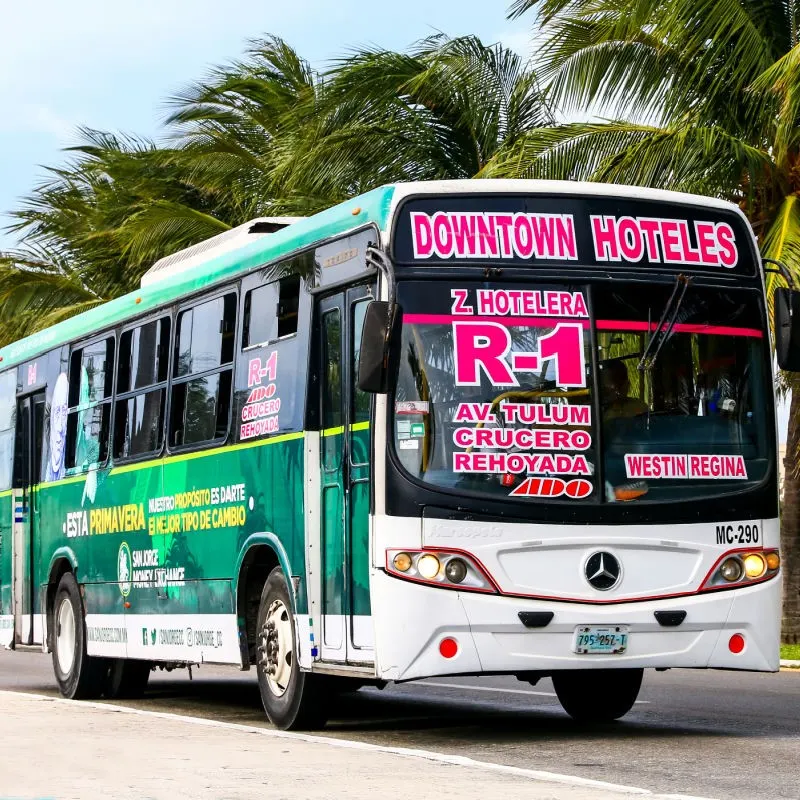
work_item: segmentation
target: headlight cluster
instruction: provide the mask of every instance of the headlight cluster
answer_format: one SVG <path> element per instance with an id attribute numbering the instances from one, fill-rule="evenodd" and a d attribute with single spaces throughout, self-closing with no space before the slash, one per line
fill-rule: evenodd
<path id="1" fill-rule="evenodd" d="M 745 585 L 770 578 L 777 574 L 780 568 L 780 556 L 778 550 L 766 550 L 764 551 L 736 551 L 728 553 L 719 560 L 703 585 L 703 589 L 713 589 Z"/>
<path id="2" fill-rule="evenodd" d="M 494 593 L 496 589 L 490 578 L 474 559 L 462 553 L 439 550 L 410 550 L 388 549 L 386 553 L 386 570 L 392 575 L 414 581 L 462 590 Z"/>

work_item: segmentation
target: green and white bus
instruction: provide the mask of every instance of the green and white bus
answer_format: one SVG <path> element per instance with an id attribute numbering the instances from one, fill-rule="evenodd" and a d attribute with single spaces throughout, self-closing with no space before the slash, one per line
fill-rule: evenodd
<path id="1" fill-rule="evenodd" d="M 307 219 L 259 219 L 158 261 L 144 276 L 139 290 L 0 349 L 0 643 L 50 650 L 60 692 L 71 698 L 141 694 L 153 667 L 215 663 L 256 669 L 266 713 L 281 728 L 323 725 L 330 694 L 362 685 L 454 674 L 509 674 L 533 682 L 550 675 L 565 710 L 578 719 L 615 719 L 632 708 L 645 668 L 693 667 L 770 671 L 778 668 L 780 577 L 775 408 L 764 274 L 752 230 L 737 207 L 714 199 L 627 187 L 528 181 L 457 181 L 385 186 Z M 796 293 L 777 290 L 777 345 L 782 366 L 797 366 Z"/>

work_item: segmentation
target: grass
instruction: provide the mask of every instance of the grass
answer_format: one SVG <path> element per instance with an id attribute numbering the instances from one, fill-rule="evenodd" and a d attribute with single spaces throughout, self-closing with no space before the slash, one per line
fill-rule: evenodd
<path id="1" fill-rule="evenodd" d="M 788 644 L 782 644 L 780 650 L 780 658 L 786 660 L 800 660 L 800 644 L 796 644 L 792 645 Z"/>

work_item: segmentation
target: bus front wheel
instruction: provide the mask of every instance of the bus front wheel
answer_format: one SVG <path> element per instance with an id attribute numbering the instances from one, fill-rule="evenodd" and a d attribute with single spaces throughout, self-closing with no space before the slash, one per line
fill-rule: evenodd
<path id="1" fill-rule="evenodd" d="M 84 621 L 83 606 L 77 581 L 72 573 L 65 573 L 57 588 L 53 610 L 52 652 L 54 672 L 61 694 L 69 699 L 83 699 L 100 697 L 104 687 L 104 679 L 109 665 L 105 659 L 89 656 L 86 649 L 86 630 Z"/>
<path id="2" fill-rule="evenodd" d="M 316 675 L 301 671 L 297 656 L 298 650 L 291 598 L 284 574 L 280 567 L 276 567 L 270 574 L 263 588 L 258 611 L 256 652 L 259 689 L 265 710 L 271 722 L 280 729 L 310 729 L 324 726 L 327 719 L 327 699 L 322 690 L 323 685 Z"/>
<path id="3" fill-rule="evenodd" d="M 552 678 L 556 694 L 564 710 L 576 721 L 596 723 L 609 722 L 620 718 L 630 711 L 638 696 L 642 681 L 643 669 L 603 669 L 601 670 L 574 670 L 554 672 Z"/>

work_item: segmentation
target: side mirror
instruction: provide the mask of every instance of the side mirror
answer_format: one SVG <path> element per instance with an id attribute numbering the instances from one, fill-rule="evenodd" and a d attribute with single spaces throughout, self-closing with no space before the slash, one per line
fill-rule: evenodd
<path id="1" fill-rule="evenodd" d="M 375 394 L 386 392 L 387 367 L 390 336 L 397 306 L 384 301 L 372 301 L 367 307 L 363 324 L 358 367 L 358 388 L 366 392 Z"/>
<path id="2" fill-rule="evenodd" d="M 778 365 L 781 369 L 792 371 L 800 371 L 800 292 L 784 288 L 777 288 L 774 294 L 774 323 L 776 354 Z"/>

